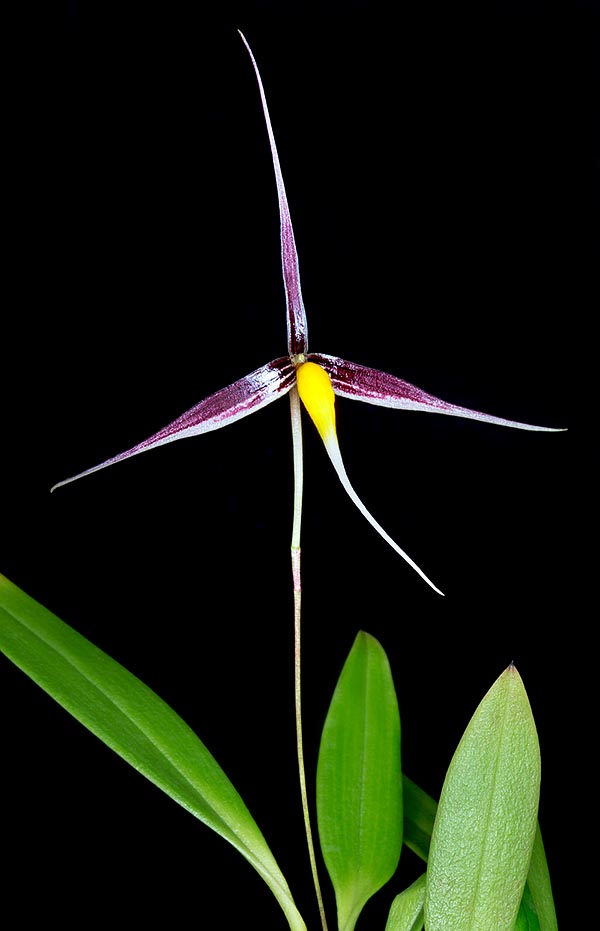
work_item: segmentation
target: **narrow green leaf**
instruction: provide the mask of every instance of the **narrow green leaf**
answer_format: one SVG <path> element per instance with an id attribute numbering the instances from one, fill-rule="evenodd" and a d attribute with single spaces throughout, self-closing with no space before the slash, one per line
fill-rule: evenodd
<path id="1" fill-rule="evenodd" d="M 538 825 L 529 868 L 528 884 L 532 905 L 539 920 L 540 931 L 558 931 L 558 926 L 553 897 L 550 877 L 540 830 Z"/>
<path id="2" fill-rule="evenodd" d="M 368 634 L 360 631 L 345 663 L 334 693 L 322 734 L 317 771 L 317 809 L 319 833 L 324 859 L 335 891 L 340 931 L 352 931 L 365 902 L 391 878 L 398 864 L 402 843 L 402 788 L 400 758 L 400 722 L 397 701 L 388 660 L 380 644 Z"/>
<path id="3" fill-rule="evenodd" d="M 499 678 L 484 698 L 467 727 L 450 765 L 442 791 L 430 846 L 425 903 L 425 920 L 428 931 L 513 931 L 526 879 L 535 837 L 540 778 L 539 746 L 534 721 L 522 681 L 514 666 L 510 666 Z"/>
<path id="4" fill-rule="evenodd" d="M 424 924 L 423 908 L 426 882 L 426 875 L 422 874 L 419 878 L 393 900 L 386 925 L 385 931 L 421 931 Z"/>
<path id="5" fill-rule="evenodd" d="M 413 781 L 403 774 L 404 840 L 405 845 L 426 862 L 428 858 L 431 837 L 437 809 L 437 803 Z"/>
<path id="6" fill-rule="evenodd" d="M 518 914 L 516 923 L 514 927 L 514 931 L 541 931 L 539 919 L 532 899 L 530 889 L 528 883 L 526 883 Z"/>
<path id="7" fill-rule="evenodd" d="M 263 836 L 236 790 L 206 748 L 180 717 L 141 681 L 6 579 L 0 574 L 0 648 L 8 657 L 77 719 L 134 767 L 185 808 L 232 844 L 252 864 L 275 894 L 293 931 L 306 931 L 306 927 L 293 901 L 289 888 Z"/>

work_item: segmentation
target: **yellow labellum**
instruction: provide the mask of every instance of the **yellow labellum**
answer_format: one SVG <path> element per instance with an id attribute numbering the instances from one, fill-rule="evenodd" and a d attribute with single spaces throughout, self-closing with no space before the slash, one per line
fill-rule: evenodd
<path id="1" fill-rule="evenodd" d="M 317 429 L 324 443 L 328 455 L 347 494 L 361 513 L 386 542 L 439 594 L 443 594 L 399 545 L 387 533 L 368 510 L 351 485 L 342 459 L 337 437 L 335 415 L 335 395 L 329 374 L 319 365 L 313 362 L 304 362 L 296 367 L 296 376 L 298 393 Z"/>
<path id="2" fill-rule="evenodd" d="M 326 371 L 319 365 L 313 362 L 303 362 L 296 369 L 297 386 L 299 395 L 324 442 L 329 438 L 336 435 L 335 414 L 335 397 L 330 377 Z"/>

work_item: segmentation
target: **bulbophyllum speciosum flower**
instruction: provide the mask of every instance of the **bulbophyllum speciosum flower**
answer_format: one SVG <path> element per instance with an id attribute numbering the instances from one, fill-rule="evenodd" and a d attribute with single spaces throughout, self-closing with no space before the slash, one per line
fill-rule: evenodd
<path id="1" fill-rule="evenodd" d="M 352 487 L 342 459 L 335 426 L 335 395 L 395 409 L 423 411 L 474 419 L 493 424 L 527 430 L 554 432 L 554 428 L 536 426 L 512 421 L 455 405 L 433 396 L 393 375 L 330 355 L 309 352 L 307 320 L 302 296 L 297 251 L 279 159 L 261 77 L 251 49 L 242 35 L 256 74 L 270 144 L 279 202 L 282 264 L 287 324 L 287 355 L 277 358 L 203 400 L 168 425 L 130 449 L 55 485 L 54 489 L 120 461 L 175 440 L 206 433 L 226 426 L 261 409 L 286 394 L 292 392 L 292 425 L 295 430 L 294 404 L 299 396 L 319 431 L 330 459 L 345 490 L 358 509 L 387 543 L 438 593 L 443 594 L 410 557 L 389 535 L 372 515 Z M 301 476 L 301 467 L 298 463 L 298 445 L 295 441 L 296 477 Z M 294 538 L 299 537 L 299 514 L 295 514 Z"/>

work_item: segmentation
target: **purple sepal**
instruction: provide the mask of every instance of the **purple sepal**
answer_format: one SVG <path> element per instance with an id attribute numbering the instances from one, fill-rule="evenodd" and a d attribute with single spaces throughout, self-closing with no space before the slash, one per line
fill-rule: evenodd
<path id="1" fill-rule="evenodd" d="M 130 449 L 55 485 L 52 490 L 122 460 L 175 440 L 204 433 L 221 428 L 253 413 L 290 391 L 295 382 L 295 369 L 288 358 L 284 357 L 273 361 L 252 372 L 230 385 L 216 392 L 194 406 L 168 425 Z"/>
<path id="2" fill-rule="evenodd" d="M 509 420 L 448 403 L 399 378 L 379 370 L 364 366 L 325 354 L 311 353 L 306 357 L 311 361 L 318 363 L 327 371 L 332 381 L 334 391 L 337 395 L 395 409 L 433 412 L 466 418 L 514 428 L 546 432 L 557 432 L 555 428 L 537 426 Z"/>
<path id="3" fill-rule="evenodd" d="M 278 154 L 265 94 L 259 70 L 250 47 L 242 33 L 239 32 L 249 54 L 257 79 L 270 145 L 278 195 L 280 218 L 280 232 L 283 276 L 286 302 L 287 318 L 288 352 L 291 357 L 307 352 L 307 320 L 302 297 L 297 252 L 287 198 Z"/>

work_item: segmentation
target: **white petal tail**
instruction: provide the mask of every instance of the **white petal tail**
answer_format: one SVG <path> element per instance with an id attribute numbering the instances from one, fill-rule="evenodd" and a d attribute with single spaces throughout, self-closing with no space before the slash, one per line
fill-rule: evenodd
<path id="1" fill-rule="evenodd" d="M 428 577 L 403 549 L 396 543 L 375 519 L 358 496 L 350 482 L 345 469 L 336 435 L 331 431 L 324 439 L 325 447 L 341 482 L 348 495 L 361 513 L 379 534 L 391 547 L 395 552 L 403 558 L 434 591 L 440 595 L 444 594 Z"/>

